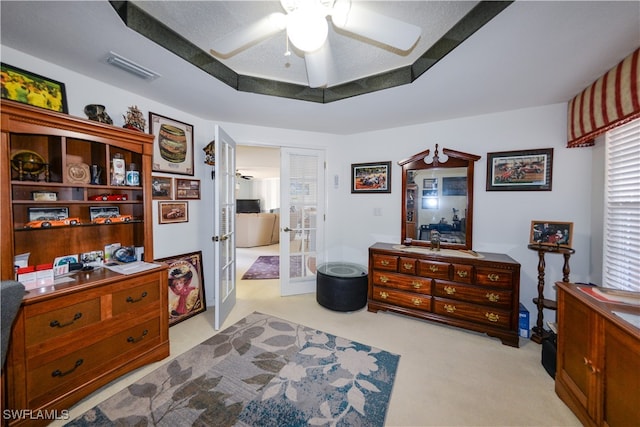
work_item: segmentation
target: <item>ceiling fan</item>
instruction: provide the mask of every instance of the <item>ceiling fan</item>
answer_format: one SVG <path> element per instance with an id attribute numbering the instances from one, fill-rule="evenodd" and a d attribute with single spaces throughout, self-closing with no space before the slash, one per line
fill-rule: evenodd
<path id="1" fill-rule="evenodd" d="M 247 180 L 252 180 L 253 178 L 254 177 L 250 175 L 246 175 L 240 172 L 241 171 L 236 171 L 236 177 L 239 178 Z"/>
<path id="2" fill-rule="evenodd" d="M 210 52 L 215 56 L 228 58 L 263 40 L 286 29 L 288 40 L 304 54 L 309 87 L 322 87 L 328 84 L 329 47 L 326 41 L 328 32 L 328 17 L 336 28 L 374 41 L 404 52 L 408 51 L 415 45 L 421 34 L 421 27 L 371 11 L 362 5 L 350 0 L 279 0 L 286 13 L 276 12 L 266 16 L 255 22 L 222 37 L 214 42 Z M 288 47 L 285 54 L 290 54 Z"/>

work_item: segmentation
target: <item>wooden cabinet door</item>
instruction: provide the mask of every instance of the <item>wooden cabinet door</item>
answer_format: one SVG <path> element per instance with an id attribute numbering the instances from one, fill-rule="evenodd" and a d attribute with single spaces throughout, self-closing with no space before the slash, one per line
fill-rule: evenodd
<path id="1" fill-rule="evenodd" d="M 592 310 L 567 293 L 561 292 L 559 295 L 562 308 L 559 312 L 558 325 L 559 329 L 558 368 L 557 374 L 569 390 L 576 402 L 591 419 L 596 418 L 596 407 L 593 401 L 593 396 L 596 386 L 595 375 L 590 366 L 596 366 L 597 361 L 593 360 L 594 338 L 597 334 L 598 323 Z"/>
<path id="2" fill-rule="evenodd" d="M 602 425 L 609 426 L 640 426 L 640 345 L 638 345 L 638 339 L 633 337 L 610 322 L 605 322 L 604 331 L 604 367 L 602 371 L 604 388 L 603 392 Z"/>

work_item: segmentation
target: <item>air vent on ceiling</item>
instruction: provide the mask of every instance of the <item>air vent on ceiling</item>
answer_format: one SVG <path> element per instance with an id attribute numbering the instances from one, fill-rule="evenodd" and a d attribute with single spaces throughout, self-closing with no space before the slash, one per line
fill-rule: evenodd
<path id="1" fill-rule="evenodd" d="M 108 63 L 137 76 L 146 80 L 152 81 L 161 76 L 160 74 L 136 63 L 113 52 L 109 52 L 107 59 L 107 63 Z"/>

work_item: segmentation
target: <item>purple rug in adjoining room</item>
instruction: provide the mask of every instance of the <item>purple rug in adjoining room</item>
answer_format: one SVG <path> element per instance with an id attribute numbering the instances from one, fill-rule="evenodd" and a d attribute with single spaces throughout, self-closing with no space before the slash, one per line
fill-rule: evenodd
<path id="1" fill-rule="evenodd" d="M 256 260 L 242 277 L 241 280 L 279 279 L 279 256 L 275 256 L 259 256 L 257 260 Z M 300 277 L 301 273 L 300 256 L 293 256 L 290 263 L 290 277 Z"/>

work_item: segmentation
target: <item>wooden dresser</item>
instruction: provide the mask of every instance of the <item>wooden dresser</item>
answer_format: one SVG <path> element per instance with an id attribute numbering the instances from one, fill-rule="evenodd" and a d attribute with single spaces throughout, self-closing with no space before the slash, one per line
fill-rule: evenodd
<path id="1" fill-rule="evenodd" d="M 556 281 L 558 301 L 558 325 L 557 370 L 555 380 L 555 390 L 558 395 L 576 415 L 585 426 L 640 426 L 640 329 L 625 321 L 621 316 L 628 315 L 637 319 L 640 315 L 640 306 L 607 302 L 601 301 L 579 289 L 583 288 L 589 292 L 594 288 Z"/>
<path id="2" fill-rule="evenodd" d="M 369 261 L 368 310 L 372 312 L 384 310 L 480 332 L 501 339 L 503 344 L 518 347 L 519 292 L 520 264 L 507 255 L 490 253 L 478 253 L 479 257 L 451 256 L 422 247 L 413 252 L 398 249 L 399 245 L 377 243 L 369 248 Z"/>
<path id="3" fill-rule="evenodd" d="M 55 257 L 73 256 L 98 251 L 113 243 L 128 247 L 144 247 L 144 260 L 153 260 L 153 225 L 151 183 L 153 136 L 9 101 L 2 100 L 0 114 L 2 131 L 0 143 L 0 196 L 3 207 L 0 211 L 0 275 L 2 280 L 14 279 L 14 256 L 29 253 L 29 265 L 35 266 L 52 263 Z M 64 418 L 69 407 L 99 388 L 122 375 L 146 364 L 163 359 L 169 355 L 168 312 L 168 278 L 165 264 L 127 276 L 102 268 L 70 274 L 66 280 L 33 287 L 26 294 L 13 326 L 2 383 L 2 423 L 11 425 L 46 425 L 56 418 Z M 115 184 L 108 179 L 112 158 L 120 158 L 139 169 L 140 182 L 125 186 Z M 64 213 L 78 221 L 75 225 L 33 226 L 31 222 L 40 212 Z M 92 221 L 92 211 L 104 207 L 133 219 L 120 223 L 100 223 Z M 91 183 L 86 173 L 90 164 L 103 170 L 102 178 Z M 116 200 L 104 200 L 104 193 L 117 196 Z M 42 193 L 49 196 L 43 199 L 35 196 Z"/>

